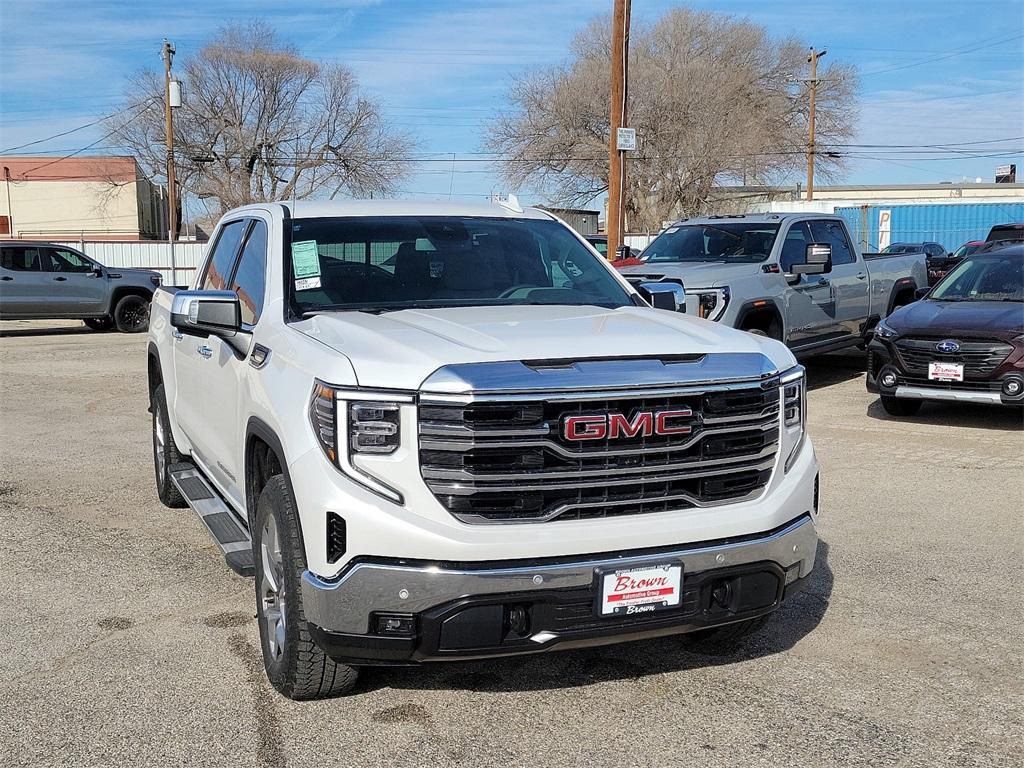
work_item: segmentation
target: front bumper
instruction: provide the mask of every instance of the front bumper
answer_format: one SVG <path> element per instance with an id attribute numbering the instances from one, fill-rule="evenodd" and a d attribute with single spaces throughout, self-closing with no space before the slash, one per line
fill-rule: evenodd
<path id="1" fill-rule="evenodd" d="M 509 655 L 616 642 L 694 630 L 751 618 L 773 611 L 810 574 L 815 561 L 817 534 L 809 511 L 774 531 L 703 543 L 593 556 L 498 563 L 436 563 L 368 558 L 356 560 L 335 580 L 324 580 L 308 571 L 303 574 L 302 591 L 304 609 L 314 640 L 332 657 L 351 664 L 403 664 L 451 658 L 474 658 Z M 607 567 L 620 568 L 679 559 L 683 564 L 683 593 L 680 607 L 654 613 L 600 618 L 594 614 L 596 572 Z M 380 634 L 381 619 L 400 619 L 403 636 Z M 527 628 L 510 626 L 512 609 L 525 610 Z M 727 599 L 715 598 L 712 591 L 723 585 Z"/>
<path id="2" fill-rule="evenodd" d="M 903 399 L 940 401 L 1010 406 L 1024 405 L 1024 378 L 1019 361 L 1015 366 L 1011 361 L 1017 356 L 1013 353 L 996 370 L 991 378 L 954 382 L 932 381 L 908 375 L 900 366 L 898 358 L 888 345 L 874 338 L 869 344 L 866 383 L 867 390 L 872 393 Z M 891 371 L 896 376 L 895 385 L 887 386 L 882 381 L 884 371 Z M 1007 382 L 1018 383 L 1017 394 L 1010 394 L 1006 388 Z"/>

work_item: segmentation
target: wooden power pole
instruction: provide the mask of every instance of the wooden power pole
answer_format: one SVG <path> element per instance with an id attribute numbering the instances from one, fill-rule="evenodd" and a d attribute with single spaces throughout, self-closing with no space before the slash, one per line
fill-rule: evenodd
<path id="1" fill-rule="evenodd" d="M 627 125 L 628 54 L 629 23 L 630 15 L 630 0 L 614 0 L 611 58 L 611 76 L 608 207 L 606 218 L 606 231 L 608 239 L 607 258 L 614 259 L 622 242 L 624 226 L 624 200 L 626 184 L 625 152 L 618 148 L 618 129 Z"/>
<path id="2" fill-rule="evenodd" d="M 168 200 L 168 242 L 173 243 L 176 238 L 177 228 L 177 200 L 175 176 L 174 154 L 173 118 L 171 95 L 171 65 L 175 49 L 172 43 L 165 39 L 163 42 L 162 53 L 165 71 L 165 129 Z"/>
<path id="3" fill-rule="evenodd" d="M 817 52 L 812 47 L 807 59 L 810 64 L 809 95 L 809 131 L 807 155 L 807 201 L 813 200 L 814 184 L 815 140 L 815 101 L 817 81 L 817 61 L 828 53 L 824 50 Z"/>

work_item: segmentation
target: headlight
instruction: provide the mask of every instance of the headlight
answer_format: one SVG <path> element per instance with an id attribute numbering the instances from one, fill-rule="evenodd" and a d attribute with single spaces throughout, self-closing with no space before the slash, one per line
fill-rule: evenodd
<path id="1" fill-rule="evenodd" d="M 880 320 L 876 325 L 873 332 L 879 338 L 885 340 L 890 340 L 898 336 L 897 332 L 889 326 L 888 326 L 884 320 Z"/>
<path id="2" fill-rule="evenodd" d="M 726 286 L 718 288 L 687 290 L 687 294 L 696 296 L 698 303 L 698 317 L 711 320 L 718 320 L 723 316 L 730 299 L 730 289 Z"/>
<path id="3" fill-rule="evenodd" d="M 402 495 L 371 473 L 367 467 L 361 465 L 362 459 L 369 457 L 390 458 L 402 445 L 401 414 L 402 405 L 412 404 L 413 396 L 396 393 L 383 393 L 337 388 L 316 380 L 309 408 L 310 422 L 321 448 L 328 460 L 347 476 L 364 487 L 396 503 L 402 504 Z"/>
<path id="4" fill-rule="evenodd" d="M 783 374 L 780 384 L 780 400 L 783 438 L 782 444 L 786 457 L 784 471 L 788 472 L 796 458 L 803 443 L 805 435 L 806 407 L 806 384 L 804 368 L 799 365 Z"/>

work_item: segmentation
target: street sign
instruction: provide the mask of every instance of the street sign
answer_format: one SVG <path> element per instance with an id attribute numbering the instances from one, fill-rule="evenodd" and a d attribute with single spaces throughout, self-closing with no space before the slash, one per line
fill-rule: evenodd
<path id="1" fill-rule="evenodd" d="M 1015 183 L 1016 179 L 1016 164 L 1006 164 L 1004 165 L 997 166 L 995 179 L 996 183 Z"/>
<path id="2" fill-rule="evenodd" d="M 618 128 L 616 136 L 616 148 L 620 151 L 635 151 L 637 147 L 636 142 L 636 130 L 633 128 Z"/>

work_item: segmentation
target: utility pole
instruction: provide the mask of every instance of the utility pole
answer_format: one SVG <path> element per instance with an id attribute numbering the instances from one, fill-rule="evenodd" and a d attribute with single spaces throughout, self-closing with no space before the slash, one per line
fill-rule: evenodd
<path id="1" fill-rule="evenodd" d="M 630 0 L 614 0 L 611 58 L 611 79 L 608 208 L 606 218 L 606 231 L 608 239 L 607 259 L 615 259 L 622 241 L 624 226 L 624 200 L 626 185 L 625 151 L 618 148 L 618 129 L 627 125 L 628 62 L 628 44 L 629 38 Z"/>
<path id="2" fill-rule="evenodd" d="M 15 237 L 14 221 L 13 216 L 13 211 L 11 205 L 11 196 L 10 191 L 11 177 L 10 168 L 4 165 L 3 169 L 5 182 L 6 182 L 7 203 L 8 217 L 8 236 L 12 238 Z"/>
<path id="3" fill-rule="evenodd" d="M 171 66 L 173 57 L 175 53 L 175 46 L 169 41 L 164 38 L 162 50 L 165 72 L 165 127 L 168 203 L 168 240 L 170 251 L 171 280 L 172 285 L 176 284 L 176 269 L 174 247 L 177 229 L 177 202 L 174 159 L 173 119 L 171 93 Z"/>
<path id="4" fill-rule="evenodd" d="M 812 46 L 807 60 L 810 64 L 809 95 L 809 134 L 807 156 L 807 200 L 812 202 L 814 189 L 815 136 L 815 101 L 817 81 L 817 61 L 828 53 L 825 49 L 817 53 Z"/>

